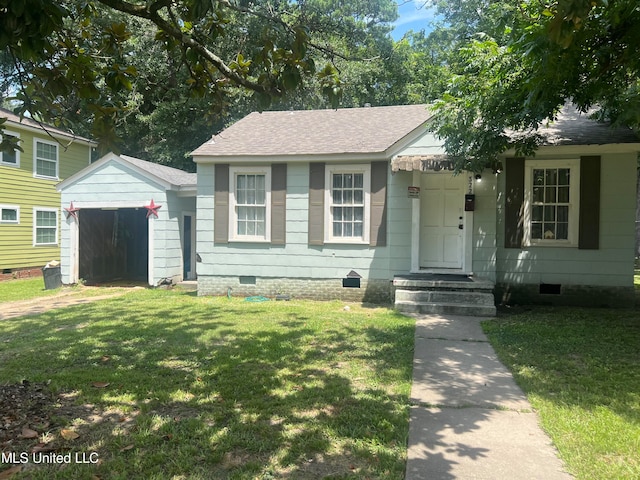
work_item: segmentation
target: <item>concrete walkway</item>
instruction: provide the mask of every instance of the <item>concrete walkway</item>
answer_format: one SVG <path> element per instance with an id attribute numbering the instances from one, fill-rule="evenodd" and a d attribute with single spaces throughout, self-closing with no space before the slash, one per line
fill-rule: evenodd
<path id="1" fill-rule="evenodd" d="M 537 417 L 523 392 L 515 383 L 511 374 L 499 361 L 480 326 L 481 318 L 473 317 L 428 315 L 417 317 L 411 399 L 412 403 L 406 480 L 467 479 L 516 480 L 567 480 L 572 478 L 565 470 L 550 440 L 539 426 Z"/>

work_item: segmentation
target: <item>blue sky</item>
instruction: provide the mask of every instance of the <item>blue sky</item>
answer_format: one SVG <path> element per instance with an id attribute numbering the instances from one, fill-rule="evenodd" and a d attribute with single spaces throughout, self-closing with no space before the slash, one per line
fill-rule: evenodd
<path id="1" fill-rule="evenodd" d="M 434 19 L 434 11 L 424 7 L 425 0 L 396 0 L 398 7 L 399 17 L 395 24 L 395 28 L 392 33 L 394 39 L 400 39 L 406 31 L 411 30 L 418 31 L 424 29 L 428 32 L 432 29 L 430 24 Z"/>

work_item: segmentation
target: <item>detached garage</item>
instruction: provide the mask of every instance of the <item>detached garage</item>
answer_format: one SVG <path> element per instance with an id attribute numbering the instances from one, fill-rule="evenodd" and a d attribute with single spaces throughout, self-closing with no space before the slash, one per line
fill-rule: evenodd
<path id="1" fill-rule="evenodd" d="M 120 280 L 145 281 L 152 286 L 196 278 L 195 227 L 196 197 L 196 174 L 126 156 L 111 153 L 59 184 L 57 188 L 61 193 L 64 216 L 61 227 L 61 269 L 63 284 L 74 284 L 80 279 L 90 283 Z"/>

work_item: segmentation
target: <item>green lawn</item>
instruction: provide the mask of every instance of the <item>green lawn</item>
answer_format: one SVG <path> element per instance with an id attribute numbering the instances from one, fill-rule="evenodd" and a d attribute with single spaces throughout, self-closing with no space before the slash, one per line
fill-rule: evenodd
<path id="1" fill-rule="evenodd" d="M 198 297 L 179 291 L 137 290 L 112 299 L 55 311 L 37 316 L 0 322 L 0 387 L 29 380 L 31 387 L 46 383 L 53 395 L 45 405 L 39 400 L 24 407 L 28 413 L 44 409 L 47 415 L 28 417 L 28 428 L 37 432 L 37 438 L 13 438 L 9 445 L 0 440 L 1 451 L 31 452 L 34 447 L 62 454 L 96 454 L 99 464 L 43 465 L 24 470 L 11 478 L 184 479 L 403 479 L 405 465 L 414 329 L 414 321 L 383 308 L 364 308 L 353 304 L 348 311 L 341 302 L 245 302 L 240 299 Z M 577 479 L 640 479 L 640 311 L 627 310 L 540 308 L 483 323 L 493 346 L 527 394 L 567 466 Z"/>
<path id="2" fill-rule="evenodd" d="M 61 289 L 44 290 L 44 280 L 41 276 L 36 278 L 32 278 L 9 280 L 0 282 L 0 302 L 23 300 L 26 300 L 38 297 L 52 295 L 60 292 Z"/>
<path id="3" fill-rule="evenodd" d="M 141 290 L 108 300 L 0 323 L 0 384 L 15 384 L 25 379 L 33 383 L 47 382 L 57 396 L 50 406 L 50 423 L 35 419 L 29 426 L 38 433 L 38 438 L 16 440 L 8 450 L 30 451 L 35 445 L 61 453 L 97 454 L 98 464 L 42 465 L 20 472 L 16 478 L 51 479 L 85 478 L 114 479 L 290 479 L 341 478 L 402 479 L 405 467 L 414 330 L 414 321 L 386 309 L 364 308 L 353 304 L 348 311 L 341 302 L 245 302 L 239 299 L 197 297 L 178 291 Z"/>
<path id="4" fill-rule="evenodd" d="M 485 329 L 500 358 L 512 371 L 516 380 L 526 392 L 533 406 L 539 413 L 543 427 L 549 434 L 571 472 L 579 479 L 640 479 L 640 312 L 631 310 L 549 308 L 535 310 L 490 321 L 484 323 Z"/>

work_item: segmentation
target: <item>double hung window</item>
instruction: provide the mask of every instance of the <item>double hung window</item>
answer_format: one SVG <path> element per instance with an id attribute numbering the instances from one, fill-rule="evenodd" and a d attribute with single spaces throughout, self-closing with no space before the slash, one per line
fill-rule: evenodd
<path id="1" fill-rule="evenodd" d="M 58 145 L 54 143 L 38 139 L 34 139 L 34 175 L 38 177 L 54 178 L 58 178 Z"/>
<path id="2" fill-rule="evenodd" d="M 370 165 L 354 166 L 327 167 L 326 172 L 327 177 L 325 183 L 328 187 L 326 191 L 325 234 L 325 241 L 340 243 L 364 243 L 369 241 L 370 185 Z"/>
<path id="3" fill-rule="evenodd" d="M 33 214 L 34 220 L 33 232 L 34 242 L 33 240 L 34 245 L 57 245 L 58 231 L 58 215 L 57 210 L 44 208 L 34 208 Z"/>
<path id="4" fill-rule="evenodd" d="M 525 204 L 526 210 L 524 230 L 525 238 L 529 245 L 577 245 L 579 178 L 579 160 L 558 162 L 544 161 L 531 161 L 526 163 L 525 178 Z"/>
<path id="5" fill-rule="evenodd" d="M 230 168 L 230 183 L 231 187 L 230 204 L 230 239 L 238 241 L 270 241 L 270 169 L 255 169 L 243 167 Z"/>
<path id="6" fill-rule="evenodd" d="M 0 151 L 0 165 L 19 167 L 20 165 L 20 150 L 15 149 L 11 151 Z M 19 134 L 11 132 L 5 130 L 3 135 L 6 137 L 19 138 Z"/>

